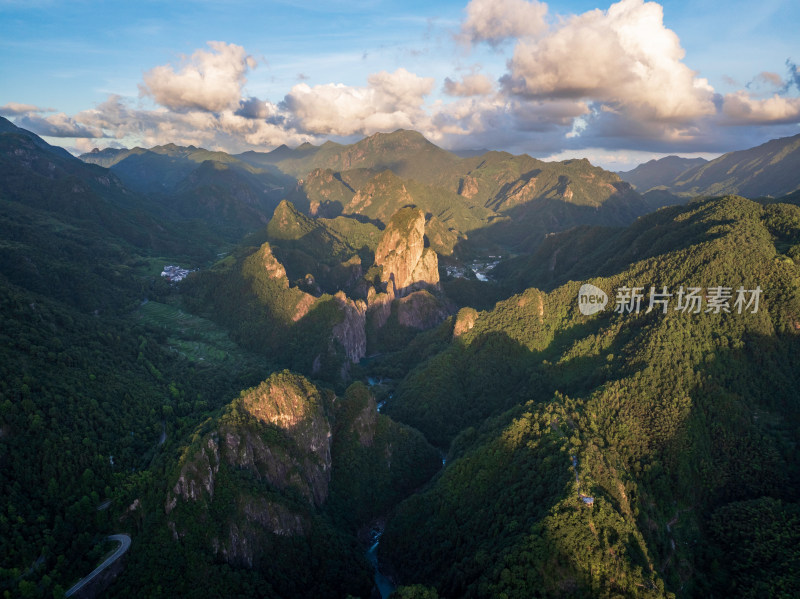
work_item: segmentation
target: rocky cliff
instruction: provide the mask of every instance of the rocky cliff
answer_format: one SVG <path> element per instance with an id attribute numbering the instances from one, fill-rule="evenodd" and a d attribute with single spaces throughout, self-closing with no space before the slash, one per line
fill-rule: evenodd
<path id="1" fill-rule="evenodd" d="M 338 341 L 344 349 L 348 360 L 354 364 L 366 355 L 367 340 L 365 328 L 367 305 L 363 300 L 352 300 L 341 291 L 333 296 L 343 313 L 343 320 L 332 328 L 332 338 Z"/>
<path id="2" fill-rule="evenodd" d="M 425 247 L 425 214 L 416 207 L 404 207 L 394 214 L 385 230 L 375 253 L 375 265 L 381 267 L 381 281 L 387 283 L 387 289 L 392 289 L 394 297 L 403 297 L 418 289 L 439 288 L 438 258 L 433 250 Z"/>
<path id="3" fill-rule="evenodd" d="M 312 526 L 312 509 L 326 502 L 331 474 L 331 428 L 323 406 L 325 399 L 319 390 L 302 376 L 285 371 L 272 375 L 258 386 L 242 393 L 216 422 L 211 430 L 197 440 L 185 451 L 176 480 L 169 491 L 165 505 L 168 524 L 176 540 L 196 533 L 197 519 L 206 526 L 201 534 L 215 554 L 231 564 L 254 566 L 270 534 L 283 537 L 307 534 Z"/>

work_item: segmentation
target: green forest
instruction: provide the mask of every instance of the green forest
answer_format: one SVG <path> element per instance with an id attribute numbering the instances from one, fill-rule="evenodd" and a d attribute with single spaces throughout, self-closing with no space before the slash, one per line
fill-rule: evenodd
<path id="1" fill-rule="evenodd" d="M 174 146 L 96 153 L 79 160 L 2 119 L 0 139 L 0 592 L 5 597 L 59 598 L 117 548 L 108 535 L 129 534 L 133 541 L 102 597 L 377 597 L 379 577 L 390 582 L 392 598 L 631 597 L 800 597 L 800 207 L 796 197 L 689 196 L 659 210 L 617 176 L 583 161 L 552 162 L 497 152 L 461 159 L 412 132 L 377 135 L 351 145 L 329 144 L 238 155 Z M 402 272 L 412 278 L 418 266 L 394 255 L 392 274 L 374 259 L 379 246 L 412 233 L 390 226 L 392 216 L 411 204 L 425 214 L 425 247 L 436 251 L 440 279 L 406 298 L 387 293 L 386 281 Z M 608 294 L 606 310 L 582 315 L 577 296 L 585 283 Z M 615 311 L 622 288 L 643 289 L 641 311 Z M 698 312 L 678 310 L 679 289 L 700 289 Z M 736 310 L 738 288 L 761 291 L 758 309 Z M 671 292 L 668 307 L 648 310 L 650 289 Z M 716 286 L 731 289 L 727 311 L 711 308 Z M 180 282 L 160 275 L 168 263 L 192 271 Z M 496 262 L 479 281 L 471 264 Z M 431 327 L 426 303 L 443 312 Z"/>

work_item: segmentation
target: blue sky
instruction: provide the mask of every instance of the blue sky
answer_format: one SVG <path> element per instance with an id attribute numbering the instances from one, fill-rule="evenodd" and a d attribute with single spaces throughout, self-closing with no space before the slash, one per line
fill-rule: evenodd
<path id="1" fill-rule="evenodd" d="M 287 1 L 277 2 L 232 1 L 110 2 L 84 1 L 0 0 L 0 114 L 74 151 L 113 145 L 151 145 L 172 141 L 228 150 L 269 149 L 280 143 L 351 141 L 383 129 L 416 128 L 443 147 L 505 149 L 546 158 L 585 156 L 607 168 L 621 169 L 667 153 L 708 156 L 800 132 L 796 61 L 800 61 L 800 3 L 795 1 L 725 2 L 708 1 L 645 3 L 640 0 L 601 4 L 581 1 L 541 3 L 523 0 L 475 0 L 471 2 Z"/>

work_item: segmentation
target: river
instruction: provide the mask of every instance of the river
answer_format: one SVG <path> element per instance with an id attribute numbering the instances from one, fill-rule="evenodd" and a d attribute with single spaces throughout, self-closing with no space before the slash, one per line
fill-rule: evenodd
<path id="1" fill-rule="evenodd" d="M 375 527 L 370 532 L 370 547 L 365 555 L 373 568 L 375 585 L 378 589 L 382 599 L 387 599 L 396 588 L 389 578 L 382 574 L 380 570 L 377 554 L 378 548 L 383 531 L 379 528 Z"/>

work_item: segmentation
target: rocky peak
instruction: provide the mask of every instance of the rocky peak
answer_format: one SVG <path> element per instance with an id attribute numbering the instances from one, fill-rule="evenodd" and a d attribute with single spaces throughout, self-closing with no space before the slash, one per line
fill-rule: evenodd
<path id="1" fill-rule="evenodd" d="M 381 280 L 392 288 L 394 297 L 403 297 L 418 289 L 439 287 L 438 258 L 433 250 L 425 247 L 425 214 L 417 207 L 404 207 L 394 214 L 386 228 L 375 252 L 375 264 L 382 268 Z"/>
<path id="2" fill-rule="evenodd" d="M 216 483 L 221 468 L 248 471 L 254 480 L 264 480 L 279 490 L 292 489 L 312 505 L 322 505 L 327 498 L 331 471 L 331 428 L 323 407 L 323 398 L 319 390 L 303 376 L 284 371 L 272 375 L 258 386 L 244 392 L 219 419 L 214 430 L 202 437 L 182 458 L 180 473 L 167 498 L 165 513 L 170 514 L 181 502 L 198 502 L 207 506 L 214 502 Z M 279 518 L 283 523 L 279 526 L 284 528 L 285 518 Z"/>
<path id="3" fill-rule="evenodd" d="M 298 424 L 314 417 L 321 409 L 321 400 L 318 390 L 303 377 L 285 372 L 272 375 L 256 387 L 243 394 L 241 398 L 242 407 L 253 417 L 262 422 L 275 425 L 286 430 L 294 429 Z"/>
<path id="4" fill-rule="evenodd" d="M 275 239 L 300 239 L 314 227 L 313 222 L 299 211 L 296 208 L 292 203 L 284 199 L 278 205 L 275 209 L 267 227 L 267 232 L 270 238 Z"/>
<path id="5" fill-rule="evenodd" d="M 275 256 L 269 243 L 265 242 L 256 253 L 257 258 L 270 278 L 275 279 L 285 288 L 289 288 L 289 283 L 285 268 Z"/>

